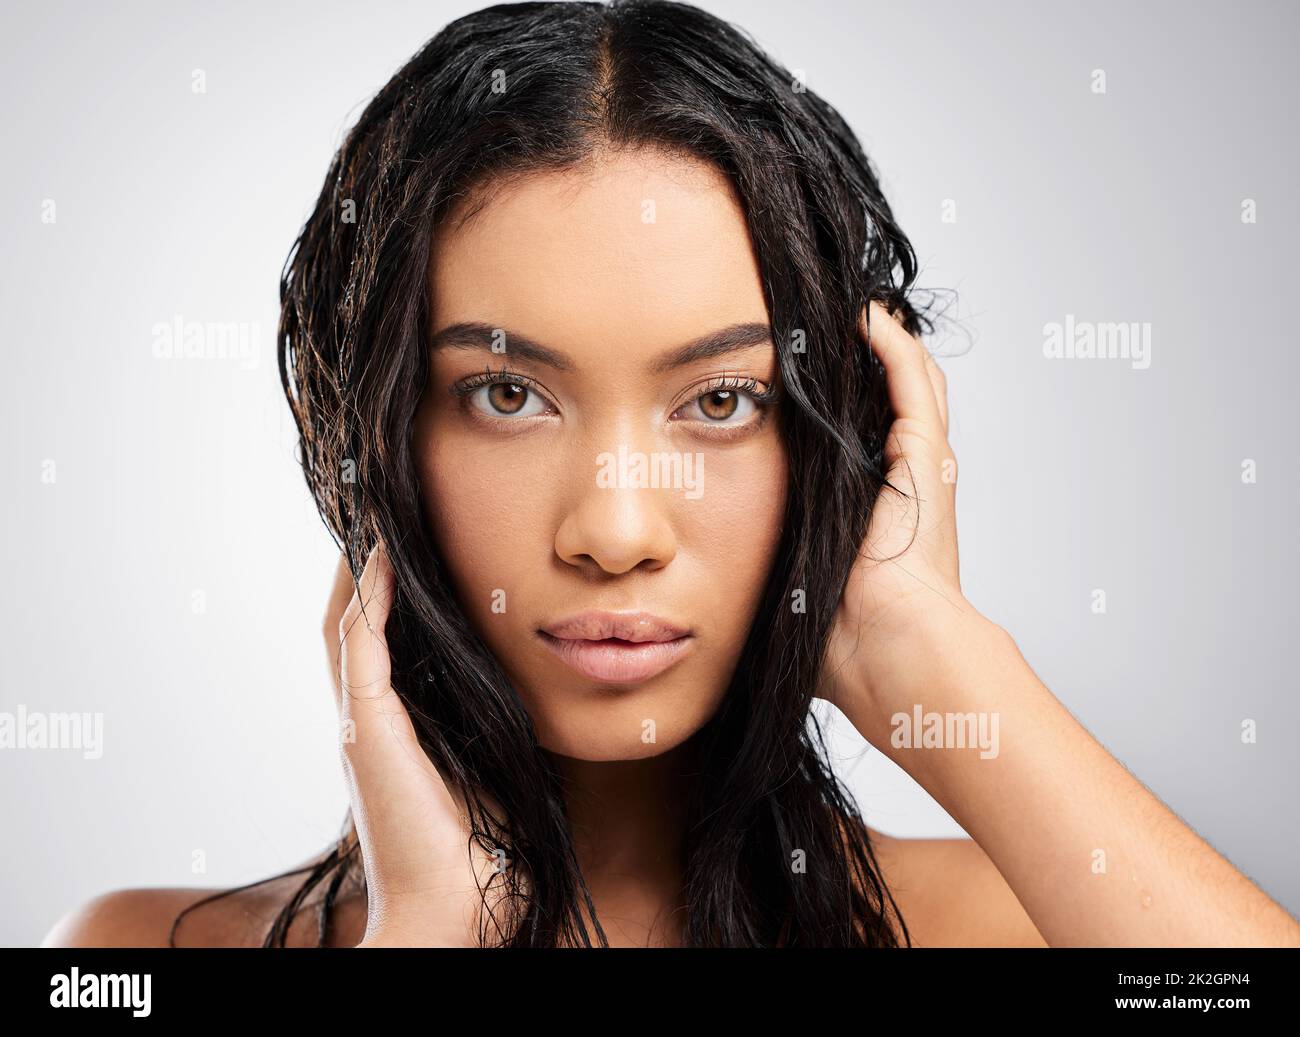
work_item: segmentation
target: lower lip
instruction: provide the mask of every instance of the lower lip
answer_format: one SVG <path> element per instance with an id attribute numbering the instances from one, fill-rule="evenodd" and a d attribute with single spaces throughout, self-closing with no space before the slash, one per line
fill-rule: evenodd
<path id="1" fill-rule="evenodd" d="M 637 643 L 614 640 L 599 641 L 560 639 L 539 630 L 541 641 L 549 650 L 575 671 L 594 681 L 613 684 L 632 684 L 648 680 L 669 668 L 688 650 L 690 635 L 664 642 L 643 642 Z"/>

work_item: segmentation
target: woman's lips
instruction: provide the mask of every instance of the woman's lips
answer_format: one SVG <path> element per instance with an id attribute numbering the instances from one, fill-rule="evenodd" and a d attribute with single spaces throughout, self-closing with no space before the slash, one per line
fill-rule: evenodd
<path id="1" fill-rule="evenodd" d="M 661 673 L 671 666 L 689 649 L 691 633 L 674 623 L 646 613 L 621 613 L 587 612 L 546 626 L 537 632 L 545 647 L 578 673 L 594 681 L 606 683 L 627 684 L 645 681 Z"/>

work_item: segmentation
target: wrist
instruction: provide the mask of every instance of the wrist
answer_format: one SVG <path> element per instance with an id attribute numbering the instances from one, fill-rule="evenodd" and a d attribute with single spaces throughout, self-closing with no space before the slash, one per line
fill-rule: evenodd
<path id="1" fill-rule="evenodd" d="M 858 647 L 840 673 L 834 702 L 865 738 L 882 750 L 888 749 L 891 720 L 898 712 L 911 712 L 915 707 L 980 708 L 974 702 L 987 687 L 979 675 L 987 667 L 1002 667 L 1010 658 L 1019 658 L 1019 650 L 1010 634 L 962 599 L 954 609 L 946 608 L 861 638 Z"/>

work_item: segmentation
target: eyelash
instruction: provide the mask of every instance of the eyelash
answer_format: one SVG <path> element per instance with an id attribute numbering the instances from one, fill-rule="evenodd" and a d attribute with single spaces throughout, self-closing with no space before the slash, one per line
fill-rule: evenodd
<path id="1" fill-rule="evenodd" d="M 692 402 L 713 392 L 739 390 L 750 396 L 756 404 L 766 405 L 775 401 L 778 394 L 776 388 L 760 389 L 761 383 L 752 377 L 744 378 L 737 376 L 722 376 L 701 387 L 687 402 Z"/>
<path id="2" fill-rule="evenodd" d="M 722 436 L 762 423 L 764 413 L 777 399 L 779 394 L 776 388 L 763 389 L 757 379 L 725 375 L 712 380 L 692 393 L 673 413 L 715 392 L 728 391 L 742 392 L 751 399 L 760 415 L 759 420 L 736 425 L 705 421 L 698 423 L 714 429 L 707 435 Z M 497 384 L 517 385 L 535 393 L 550 406 L 555 408 L 534 380 L 503 365 L 498 371 L 488 368 L 449 387 L 450 394 L 468 403 L 470 396 L 480 388 Z M 507 422 L 513 420 L 503 415 L 494 420 Z M 490 421 L 495 417 L 480 413 L 476 415 Z"/>
<path id="3" fill-rule="evenodd" d="M 490 384 L 510 384 L 519 385 L 532 391 L 538 391 L 536 383 L 527 376 L 511 370 L 505 365 L 500 369 L 495 371 L 489 367 L 484 371 L 468 377 L 453 385 L 448 389 L 455 397 L 466 397 L 477 389 Z"/>

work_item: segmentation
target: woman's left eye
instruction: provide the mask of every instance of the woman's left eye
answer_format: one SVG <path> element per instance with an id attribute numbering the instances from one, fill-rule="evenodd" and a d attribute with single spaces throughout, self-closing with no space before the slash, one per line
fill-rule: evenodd
<path id="1" fill-rule="evenodd" d="M 758 407 L 753 396 L 743 390 L 729 387 L 711 389 L 691 400 L 676 412 L 674 416 L 715 425 L 742 425 L 757 413 Z"/>

